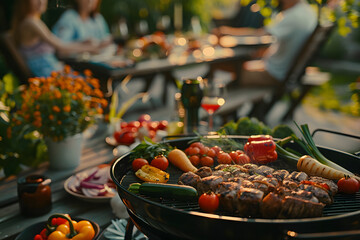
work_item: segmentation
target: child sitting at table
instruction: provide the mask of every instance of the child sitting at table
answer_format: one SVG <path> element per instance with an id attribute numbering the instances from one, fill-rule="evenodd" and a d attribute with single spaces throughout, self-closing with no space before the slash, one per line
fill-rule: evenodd
<path id="1" fill-rule="evenodd" d="M 63 65 L 62 64 L 55 55 L 56 51 L 66 54 L 67 53 L 95 52 L 99 51 L 99 47 L 91 43 L 65 43 L 54 35 L 40 18 L 47 8 L 47 0 L 17 0 L 15 4 L 12 22 L 12 27 L 10 32 L 15 40 L 15 44 L 25 60 L 29 68 L 32 72 L 34 76 L 43 77 L 50 76 L 51 72 L 54 71 L 63 70 Z"/>

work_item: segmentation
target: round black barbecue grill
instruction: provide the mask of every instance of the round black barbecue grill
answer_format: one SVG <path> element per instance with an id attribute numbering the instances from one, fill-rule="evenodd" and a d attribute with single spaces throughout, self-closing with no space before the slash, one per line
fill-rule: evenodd
<path id="1" fill-rule="evenodd" d="M 139 182 L 131 168 L 131 162 L 127 154 L 114 162 L 111 171 L 111 176 L 118 188 L 118 192 L 122 200 L 126 206 L 130 216 L 135 225 L 146 235 L 151 239 L 272 239 L 283 239 L 289 231 L 300 233 L 305 233 L 339 231 L 348 231 L 355 230 L 360 228 L 360 193 L 353 195 L 336 194 L 334 198 L 334 203 L 324 208 L 322 217 L 314 218 L 292 219 L 276 219 L 244 218 L 232 216 L 228 213 L 207 214 L 202 212 L 199 207 L 197 201 L 176 201 L 178 200 L 149 197 L 132 193 L 127 190 L 128 186 L 132 183 Z M 328 158 L 355 173 L 360 173 L 360 158 L 354 155 L 328 148 L 319 147 L 320 151 Z M 185 138 L 167 141 L 172 145 L 180 149 L 185 149 L 192 138 Z M 182 172 L 174 167 L 170 166 L 167 171 L 170 175 L 170 179 L 168 183 L 176 183 Z M 245 142 L 248 138 L 240 136 L 230 136 L 238 141 Z M 283 167 L 284 162 L 280 159 L 276 161 Z M 296 145 L 290 143 L 292 148 L 296 148 Z M 341 239 L 358 239 L 356 238 L 338 238 Z"/>

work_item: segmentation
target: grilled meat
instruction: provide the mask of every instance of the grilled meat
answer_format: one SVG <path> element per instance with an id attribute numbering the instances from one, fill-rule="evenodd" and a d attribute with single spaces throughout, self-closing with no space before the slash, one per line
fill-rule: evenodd
<path id="1" fill-rule="evenodd" d="M 250 217 L 254 217 L 259 216 L 260 212 L 260 204 L 262 201 L 264 194 L 262 191 L 252 188 L 241 188 L 239 192 L 237 194 L 237 198 L 235 201 L 235 205 L 236 213 L 240 215 L 241 216 Z"/>
<path id="2" fill-rule="evenodd" d="M 178 184 L 182 185 L 186 185 L 191 186 L 196 188 L 198 183 L 200 180 L 201 179 L 200 176 L 192 172 L 186 172 L 181 175 L 178 181 Z"/>
<path id="3" fill-rule="evenodd" d="M 262 201 L 260 208 L 260 210 L 262 217 L 267 218 L 277 218 L 282 206 L 282 197 L 272 192 L 270 192 L 270 193 L 266 195 Z"/>
<path id="4" fill-rule="evenodd" d="M 201 177 L 202 178 L 207 177 L 212 175 L 212 171 L 210 167 L 206 166 L 202 166 L 204 167 L 200 167 L 195 173 Z"/>
<path id="5" fill-rule="evenodd" d="M 230 178 L 232 177 L 231 173 L 226 171 L 220 170 L 216 171 L 214 171 L 212 175 L 215 176 L 221 176 L 224 180 L 225 181 L 226 181 Z"/>
<path id="6" fill-rule="evenodd" d="M 313 193 L 308 191 L 302 190 L 298 190 L 296 191 L 292 191 L 290 194 L 291 196 L 302 199 L 317 203 L 319 203 L 319 199 L 315 197 Z"/>
<path id="7" fill-rule="evenodd" d="M 298 218 L 317 217 L 322 215 L 323 207 L 324 209 L 325 204 L 321 203 L 316 203 L 306 200 L 291 196 L 287 196 L 282 200 L 282 204 L 281 209 L 279 213 L 278 218 L 284 218 L 289 219 Z"/>
<path id="8" fill-rule="evenodd" d="M 329 204 L 333 203 L 333 199 L 332 197 L 327 190 L 324 190 L 323 188 L 312 185 L 304 184 L 302 184 L 298 187 L 301 189 L 305 191 L 311 192 L 319 201 L 325 204 Z"/>
<path id="9" fill-rule="evenodd" d="M 290 173 L 286 170 L 282 169 L 283 170 L 278 170 L 274 171 L 271 175 L 277 179 L 279 181 L 283 181 L 289 174 Z"/>
<path id="10" fill-rule="evenodd" d="M 235 210 L 235 202 L 237 198 L 237 193 L 239 192 L 240 188 L 240 184 L 239 184 L 235 182 L 222 182 L 221 184 L 220 182 L 217 192 L 219 195 L 220 206 L 221 206 L 223 210 L 230 212 L 234 212 Z"/>
<path id="11" fill-rule="evenodd" d="M 220 176 L 207 176 L 209 177 L 201 178 L 200 180 L 197 184 L 197 188 L 196 186 L 199 195 L 200 195 L 209 191 L 217 192 L 217 189 L 220 183 L 224 181 L 224 179 Z"/>
<path id="12" fill-rule="evenodd" d="M 270 167 L 263 165 L 259 167 L 254 170 L 254 174 L 261 175 L 265 176 L 270 175 L 274 172 L 274 169 Z"/>
<path id="13" fill-rule="evenodd" d="M 338 187 L 336 183 L 332 180 L 327 179 L 322 177 L 314 176 L 313 176 L 309 178 L 309 181 L 321 184 L 326 183 L 329 188 L 329 192 L 333 197 L 338 191 Z"/>
<path id="14" fill-rule="evenodd" d="M 284 179 L 290 180 L 297 181 L 295 182 L 300 182 L 308 179 L 308 175 L 306 173 L 302 172 L 299 172 L 295 171 L 291 173 Z"/>

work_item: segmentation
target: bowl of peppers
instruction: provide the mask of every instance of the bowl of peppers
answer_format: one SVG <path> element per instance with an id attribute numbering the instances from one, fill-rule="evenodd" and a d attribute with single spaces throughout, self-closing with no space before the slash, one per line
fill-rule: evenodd
<path id="1" fill-rule="evenodd" d="M 15 240 L 27 239 L 36 240 L 76 240 L 96 240 L 100 232 L 100 228 L 98 224 L 92 221 L 80 218 L 76 218 L 72 219 L 68 214 L 63 214 L 55 213 L 50 216 L 47 221 L 37 223 L 30 226 L 23 231 L 17 236 Z"/>

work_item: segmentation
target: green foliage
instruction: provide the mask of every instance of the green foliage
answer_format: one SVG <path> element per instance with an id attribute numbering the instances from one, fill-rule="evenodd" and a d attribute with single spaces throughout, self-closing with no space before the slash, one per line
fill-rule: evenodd
<path id="1" fill-rule="evenodd" d="M 293 131 L 289 126 L 282 124 L 276 126 L 272 129 L 256 118 L 242 117 L 236 122 L 232 121 L 227 123 L 219 129 L 218 133 L 224 135 L 242 135 L 246 136 L 255 135 L 270 135 L 277 138 L 284 138 L 290 136 Z"/>
<path id="2" fill-rule="evenodd" d="M 13 112 L 14 114 L 15 107 L 20 98 L 19 89 L 15 78 L 11 74 L 7 74 L 0 82 L 0 170 L 3 170 L 6 177 L 19 173 L 23 168 L 24 166 L 35 167 L 47 160 L 46 152 L 47 150 L 44 143 L 37 133 L 30 130 L 27 126 L 21 125 L 16 125 L 12 126 Z"/>
<path id="3" fill-rule="evenodd" d="M 318 13 L 318 17 L 319 21 L 328 21 L 336 23 L 338 27 L 338 31 L 341 36 L 345 36 L 351 32 L 353 28 L 358 28 L 359 24 L 359 1 L 355 0 L 338 1 L 334 0 L 306 0 L 316 9 Z M 260 9 L 260 13 L 265 17 L 264 24 L 267 24 L 271 21 L 272 13 L 277 10 L 279 4 L 279 0 L 256 0 L 256 3 Z M 253 1 L 247 0 L 240 0 L 242 5 L 254 4 Z"/>

